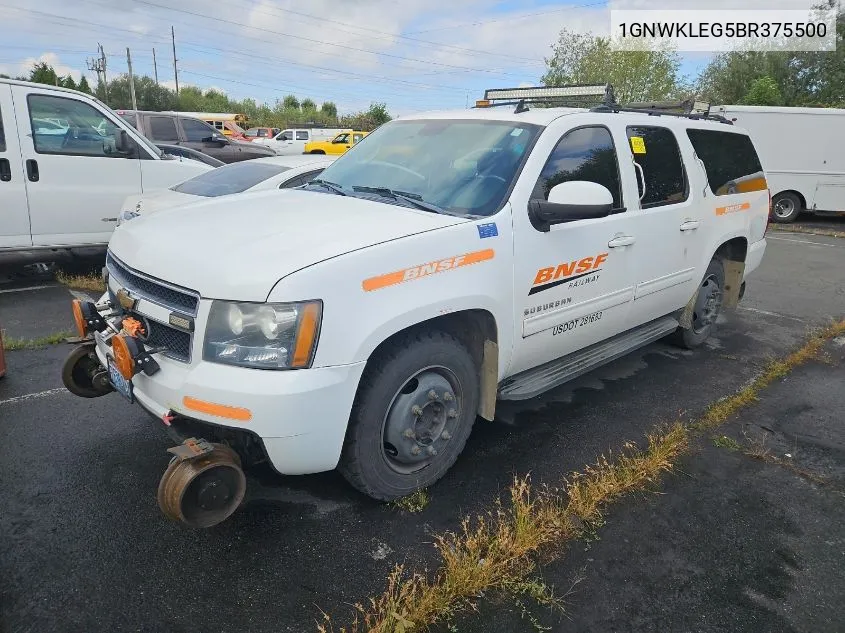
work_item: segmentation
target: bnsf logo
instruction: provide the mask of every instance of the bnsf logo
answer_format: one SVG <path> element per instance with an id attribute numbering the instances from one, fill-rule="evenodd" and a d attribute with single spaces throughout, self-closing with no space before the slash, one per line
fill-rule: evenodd
<path id="1" fill-rule="evenodd" d="M 404 276 L 403 281 L 414 279 L 428 275 L 446 271 L 461 266 L 466 258 L 462 255 L 409 268 L 404 271 Z"/>
<path id="2" fill-rule="evenodd" d="M 597 270 L 607 259 L 609 253 L 603 253 L 598 255 L 584 258 L 559 265 L 556 267 L 549 267 L 538 270 L 533 285 L 537 285 L 542 284 L 562 278 L 566 278 L 576 274 L 581 274 L 593 270 Z"/>

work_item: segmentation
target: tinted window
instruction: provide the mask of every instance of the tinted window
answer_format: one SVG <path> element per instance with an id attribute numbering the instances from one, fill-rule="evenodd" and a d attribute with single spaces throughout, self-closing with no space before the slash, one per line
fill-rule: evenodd
<path id="1" fill-rule="evenodd" d="M 293 140 L 293 132 L 291 131 L 286 131 L 281 134 L 277 140 L 288 141 Z"/>
<path id="2" fill-rule="evenodd" d="M 119 128 L 101 112 L 89 104 L 75 99 L 37 94 L 30 94 L 28 98 L 30 120 L 33 141 L 36 152 L 44 154 L 61 154 L 99 157 L 122 158 L 127 155 L 116 153 L 116 136 Z"/>
<path id="3" fill-rule="evenodd" d="M 250 161 L 244 161 L 223 166 L 199 175 L 173 187 L 173 191 L 199 196 L 214 197 L 242 192 L 290 168 L 279 165 L 257 163 Z"/>
<path id="4" fill-rule="evenodd" d="M 200 121 L 191 119 L 180 119 L 187 141 L 194 142 L 200 142 L 204 139 L 209 137 L 215 134 L 215 130 L 210 126 Z"/>
<path id="5" fill-rule="evenodd" d="M 643 194 L 642 175 L 645 179 L 645 191 L 641 200 L 641 207 L 646 208 L 682 202 L 687 198 L 686 176 L 677 141 L 673 133 L 668 128 L 640 126 L 627 128 L 630 148 L 635 162 L 642 168 L 637 170 L 637 181 L 640 194 Z"/>
<path id="6" fill-rule="evenodd" d="M 303 185 L 305 182 L 301 176 L 300 177 L 296 177 L 289 180 L 280 184 L 279 188 L 294 188 Z"/>
<path id="7" fill-rule="evenodd" d="M 353 137 L 353 143 L 358 143 L 363 137 L 363 135 L 361 134 L 354 134 Z"/>
<path id="8" fill-rule="evenodd" d="M 598 183 L 606 187 L 612 194 L 614 208 L 620 208 L 622 204 L 621 188 L 616 150 L 610 133 L 605 127 L 583 127 L 569 132 L 561 138 L 544 167 L 532 193 L 532 199 L 540 199 L 547 200 L 552 187 L 563 182 L 574 181 L 586 181 Z"/>
<path id="9" fill-rule="evenodd" d="M 153 139 L 159 141 L 177 141 L 179 140 L 174 119 L 169 117 L 151 116 L 149 120 L 150 133 Z"/>
<path id="10" fill-rule="evenodd" d="M 332 143 L 348 143 L 349 141 L 349 135 L 348 133 L 346 134 L 341 134 L 336 137 L 333 139 Z"/>
<path id="11" fill-rule="evenodd" d="M 717 195 L 726 195 L 748 191 L 765 190 L 767 186 L 758 156 L 749 137 L 744 134 L 700 129 L 688 129 L 687 133 L 696 153 L 703 163 L 711 190 Z"/>
<path id="12" fill-rule="evenodd" d="M 267 137 L 268 135 L 268 130 L 262 128 L 257 131 L 257 136 L 260 137 Z"/>
<path id="13" fill-rule="evenodd" d="M 135 114 L 125 113 L 120 115 L 123 119 L 133 127 L 137 129 L 137 118 Z"/>
<path id="14" fill-rule="evenodd" d="M 2 116 L 2 111 L 0 111 L 0 152 L 6 152 L 6 146 L 4 128 Z"/>
<path id="15" fill-rule="evenodd" d="M 297 131 L 296 134 L 296 140 L 308 140 L 308 132 L 306 131 Z"/>

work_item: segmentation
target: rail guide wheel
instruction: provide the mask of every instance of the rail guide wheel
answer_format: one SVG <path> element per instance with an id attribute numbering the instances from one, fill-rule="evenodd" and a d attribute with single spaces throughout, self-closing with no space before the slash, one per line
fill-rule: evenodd
<path id="1" fill-rule="evenodd" d="M 246 481 L 238 455 L 230 447 L 220 444 L 214 444 L 201 439 L 191 438 L 177 446 L 167 450 L 174 455 L 160 480 L 157 497 L 160 509 L 171 520 L 180 521 L 193 528 L 205 528 L 213 526 L 227 519 L 238 507 L 242 501 L 246 490 Z"/>

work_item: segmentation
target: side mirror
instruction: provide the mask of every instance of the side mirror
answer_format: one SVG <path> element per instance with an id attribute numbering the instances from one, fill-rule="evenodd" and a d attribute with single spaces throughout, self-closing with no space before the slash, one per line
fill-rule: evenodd
<path id="1" fill-rule="evenodd" d="M 594 182 L 584 181 L 568 181 L 553 186 L 549 193 L 548 200 L 530 200 L 529 205 L 529 217 L 533 225 L 540 231 L 549 232 L 550 225 L 585 219 L 601 218 L 610 215 L 613 210 L 613 198 L 611 192 L 604 186 Z"/>
<path id="2" fill-rule="evenodd" d="M 202 139 L 202 143 L 207 143 L 216 144 L 221 146 L 227 144 L 229 141 L 224 136 L 215 134 L 213 135 Z"/>
<path id="3" fill-rule="evenodd" d="M 119 129 L 116 134 L 115 139 L 115 149 L 116 153 L 127 155 L 131 155 L 133 150 L 133 142 L 126 131 L 127 130 Z"/>

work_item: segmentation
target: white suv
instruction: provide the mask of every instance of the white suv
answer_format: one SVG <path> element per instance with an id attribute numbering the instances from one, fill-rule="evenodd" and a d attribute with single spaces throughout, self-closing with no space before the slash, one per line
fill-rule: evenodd
<path id="1" fill-rule="evenodd" d="M 116 389 L 184 436 L 201 438 L 179 448 L 161 483 L 159 502 L 168 515 L 198 526 L 215 523 L 234 511 L 243 494 L 241 466 L 266 459 L 280 474 L 304 474 L 338 468 L 352 485 L 376 499 L 390 500 L 435 483 L 459 457 L 477 416 L 493 420 L 497 400 L 527 399 L 667 334 L 690 348 L 701 344 L 711 332 L 721 308 L 737 303 L 746 278 L 763 259 L 770 199 L 765 178 L 749 135 L 726 121 L 704 115 L 679 116 L 627 111 L 612 102 L 596 108 L 526 108 L 530 96 L 547 102 L 566 94 L 565 89 L 533 89 L 486 96 L 521 99 L 516 107 L 490 107 L 406 116 L 380 127 L 303 188 L 226 197 L 138 219 L 116 229 L 107 255 L 109 296 L 99 304 L 75 304 L 80 332 L 91 337 L 65 364 L 65 384 L 78 395 L 95 396 Z M 212 490 L 209 469 L 221 472 Z"/>

